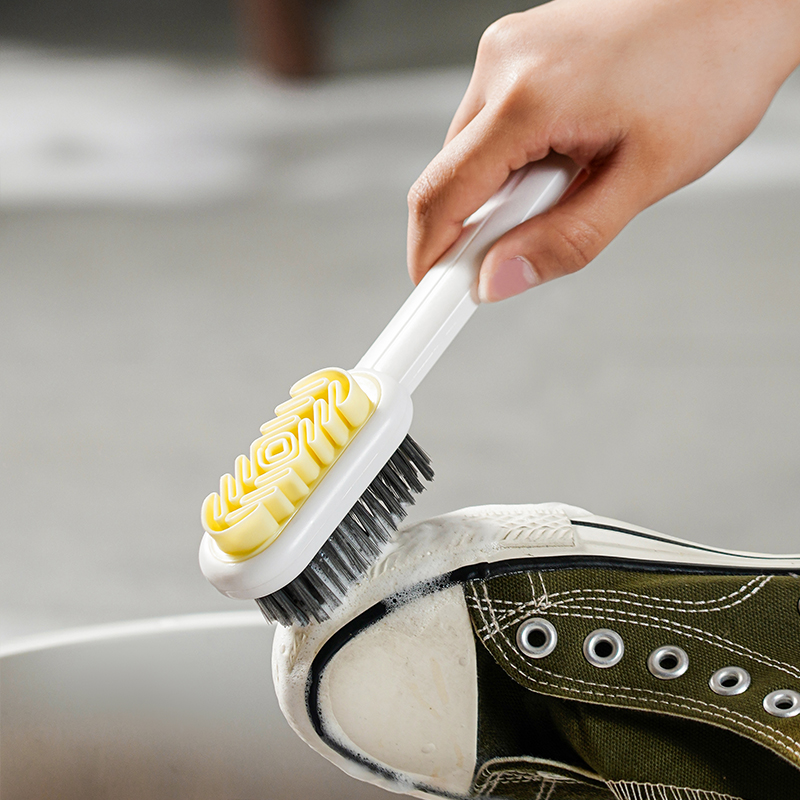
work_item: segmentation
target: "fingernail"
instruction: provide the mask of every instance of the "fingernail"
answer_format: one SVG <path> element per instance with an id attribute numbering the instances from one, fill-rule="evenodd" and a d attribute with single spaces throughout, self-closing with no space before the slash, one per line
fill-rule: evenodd
<path id="1" fill-rule="evenodd" d="M 521 293 L 540 283 L 540 279 L 530 263 L 524 257 L 518 256 L 500 263 L 492 272 L 486 275 L 481 273 L 478 290 L 480 302 L 494 302 L 508 298 Z"/>

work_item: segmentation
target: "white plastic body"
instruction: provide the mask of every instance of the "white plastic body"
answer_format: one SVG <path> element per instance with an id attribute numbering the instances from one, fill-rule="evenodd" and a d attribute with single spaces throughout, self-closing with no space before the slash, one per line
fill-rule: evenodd
<path id="1" fill-rule="evenodd" d="M 514 173 L 491 199 L 466 221 L 462 235 L 419 284 L 353 371 L 360 384 L 371 394 L 369 375 L 380 384 L 376 410 L 277 539 L 260 553 L 241 561 L 223 554 L 209 534 L 203 536 L 200 551 L 200 566 L 207 579 L 224 595 L 242 599 L 252 599 L 274 593 L 294 580 L 306 567 L 394 453 L 409 431 L 412 415 L 411 393 L 477 308 L 476 281 L 484 254 L 504 233 L 553 205 L 563 195 L 579 169 L 563 156 L 553 155 Z"/>
<path id="2" fill-rule="evenodd" d="M 393 377 L 411 393 L 418 385 L 478 307 L 477 280 L 482 261 L 490 247 L 506 232 L 552 206 L 563 194 L 579 171 L 578 167 L 566 157 L 553 154 L 513 173 L 497 193 L 466 221 L 461 236 L 440 260 L 425 276 L 358 364 L 356 369 L 373 369 Z"/>
<path id="3" fill-rule="evenodd" d="M 200 565 L 205 576 L 221 593 L 234 598 L 253 599 L 271 594 L 287 585 L 303 571 L 400 445 L 409 431 L 413 410 L 411 395 L 391 377 L 370 371 L 354 370 L 352 374 L 377 404 L 375 411 L 320 484 L 307 499 L 278 538 L 263 551 L 246 560 L 236 560 L 224 555 L 208 533 L 204 534 L 200 549 Z"/>

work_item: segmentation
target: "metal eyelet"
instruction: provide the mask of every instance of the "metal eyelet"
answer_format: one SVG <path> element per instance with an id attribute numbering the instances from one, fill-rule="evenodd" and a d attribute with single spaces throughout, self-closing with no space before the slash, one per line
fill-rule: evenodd
<path id="1" fill-rule="evenodd" d="M 793 690 L 778 690 L 770 693 L 763 699 L 763 707 L 770 715 L 783 718 L 788 718 L 796 716 L 800 713 L 800 693 Z"/>
<path id="2" fill-rule="evenodd" d="M 531 618 L 522 622 L 517 630 L 516 637 L 517 646 L 524 655 L 537 659 L 546 657 L 553 652 L 557 644 L 558 638 L 556 628 L 548 620 L 540 618 Z"/>
<path id="3" fill-rule="evenodd" d="M 624 654 L 624 643 L 621 636 L 613 630 L 607 629 L 597 629 L 588 635 L 583 644 L 583 653 L 587 661 L 594 666 L 600 668 L 610 668 L 617 664 L 622 658 Z"/>
<path id="4" fill-rule="evenodd" d="M 745 670 L 739 667 L 734 666 L 730 666 L 719 669 L 713 674 L 709 680 L 709 686 L 716 694 L 724 696 L 734 696 L 742 694 L 750 687 L 751 679 L 750 674 Z"/>
<path id="5" fill-rule="evenodd" d="M 657 648 L 648 657 L 647 664 L 649 671 L 656 677 L 662 680 L 669 680 L 678 678 L 685 674 L 689 666 L 689 657 L 685 650 L 679 647 L 670 645 Z"/>

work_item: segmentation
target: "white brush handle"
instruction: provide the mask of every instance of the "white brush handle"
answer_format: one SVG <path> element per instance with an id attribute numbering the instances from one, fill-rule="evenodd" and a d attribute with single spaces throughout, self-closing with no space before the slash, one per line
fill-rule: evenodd
<path id="1" fill-rule="evenodd" d="M 553 154 L 513 173 L 493 197 L 467 220 L 457 241 L 425 276 L 357 365 L 355 369 L 372 369 L 391 376 L 412 393 L 477 308 L 477 279 L 482 261 L 490 247 L 505 233 L 530 218 L 550 208 L 563 194 L 579 171 L 578 167 L 566 157 Z"/>

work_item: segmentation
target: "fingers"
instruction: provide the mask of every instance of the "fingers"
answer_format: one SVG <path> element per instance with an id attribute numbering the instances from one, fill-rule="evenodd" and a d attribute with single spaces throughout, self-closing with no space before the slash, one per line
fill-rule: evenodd
<path id="1" fill-rule="evenodd" d="M 523 150 L 520 139 L 509 126 L 492 125 L 492 116 L 484 109 L 459 133 L 451 140 L 431 163 L 412 187 L 408 196 L 409 214 L 408 237 L 408 268 L 413 281 L 417 283 L 460 234 L 464 220 L 481 206 L 503 183 L 511 172 L 529 161 L 543 158 L 549 149 L 545 144 L 538 153 Z"/>
<path id="2" fill-rule="evenodd" d="M 635 215 L 648 204 L 640 199 L 644 196 L 622 167 L 609 166 L 592 175 L 576 190 L 554 208 L 518 226 L 499 240 L 487 254 L 482 265 L 479 280 L 479 296 L 482 302 L 495 302 L 513 296 L 542 283 L 580 270 L 596 257 Z"/>

